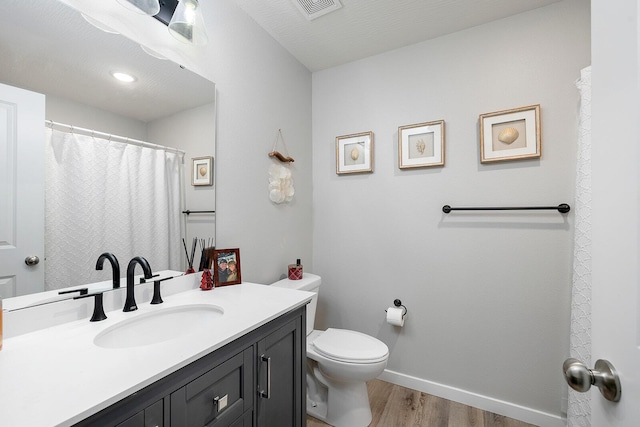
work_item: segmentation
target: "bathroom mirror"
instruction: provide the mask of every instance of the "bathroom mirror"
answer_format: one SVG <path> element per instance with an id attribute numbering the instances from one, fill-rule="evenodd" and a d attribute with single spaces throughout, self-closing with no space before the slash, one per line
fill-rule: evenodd
<path id="1" fill-rule="evenodd" d="M 2 0 L 0 7 L 0 83 L 45 94 L 47 101 L 45 119 L 185 150 L 184 165 L 185 174 L 190 174 L 191 158 L 205 156 L 215 157 L 215 87 L 214 83 L 170 61 L 153 56 L 138 44 L 118 34 L 107 33 L 93 26 L 75 10 L 56 0 L 41 0 L 34 2 L 19 0 Z M 211 131 L 206 135 L 199 135 L 200 145 L 174 138 L 170 141 L 157 141 L 150 130 L 145 136 L 145 128 L 149 125 L 194 109 L 207 112 L 205 128 Z M 185 177 L 186 203 L 185 209 L 215 211 L 215 186 L 194 188 Z M 189 243 L 194 235 L 194 228 L 201 231 L 194 236 L 215 239 L 215 214 L 193 218 L 194 226 L 190 228 L 188 216 L 184 216 L 183 233 Z M 137 80 L 133 87 L 114 86 L 108 73 L 119 65 L 135 73 Z M 189 205 L 190 192 L 196 192 L 203 206 Z M 109 280 L 111 276 L 110 268 L 105 268 L 102 280 Z M 110 122 L 102 124 L 99 119 L 102 115 L 111 117 Z M 121 276 L 128 260 L 120 259 Z M 181 246 L 170 249 L 177 251 L 183 256 L 183 250 Z"/>

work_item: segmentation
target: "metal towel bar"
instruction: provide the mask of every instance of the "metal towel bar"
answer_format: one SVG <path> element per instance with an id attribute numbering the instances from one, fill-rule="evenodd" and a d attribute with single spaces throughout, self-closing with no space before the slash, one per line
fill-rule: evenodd
<path id="1" fill-rule="evenodd" d="M 198 211 L 188 210 L 184 210 L 186 211 L 182 211 L 182 213 L 188 215 L 192 214 L 209 213 L 215 213 L 215 210 L 206 210 Z"/>
<path id="2" fill-rule="evenodd" d="M 567 203 L 563 203 L 557 206 L 535 206 L 513 207 L 452 207 L 449 205 L 445 205 L 442 207 L 442 211 L 447 214 L 454 210 L 467 211 L 473 211 L 496 210 L 556 210 L 560 213 L 565 214 L 570 211 L 570 207 Z"/>

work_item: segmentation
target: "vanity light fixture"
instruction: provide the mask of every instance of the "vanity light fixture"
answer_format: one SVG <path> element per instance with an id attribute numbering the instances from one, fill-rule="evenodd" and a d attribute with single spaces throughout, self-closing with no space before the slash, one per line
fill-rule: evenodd
<path id="1" fill-rule="evenodd" d="M 198 0 L 179 0 L 178 4 L 168 25 L 169 31 L 173 37 L 182 42 L 197 45 L 203 45 L 207 43 L 208 39 L 204 24 L 204 20 L 200 9 Z"/>
<path id="2" fill-rule="evenodd" d="M 135 76 L 122 72 L 112 71 L 110 74 L 116 79 L 119 81 L 126 83 L 132 83 L 138 80 Z"/>
<path id="3" fill-rule="evenodd" d="M 144 14 L 151 16 L 156 15 L 160 10 L 160 0 L 116 0 L 124 7 L 137 13 Z"/>
<path id="4" fill-rule="evenodd" d="M 181 42 L 194 45 L 205 45 L 208 41 L 208 37 L 205 29 L 204 20 L 200 7 L 199 0 L 116 0 L 122 5 L 128 9 L 139 13 L 143 13 L 152 16 L 164 24 L 168 26 L 169 33 L 176 39 Z"/>

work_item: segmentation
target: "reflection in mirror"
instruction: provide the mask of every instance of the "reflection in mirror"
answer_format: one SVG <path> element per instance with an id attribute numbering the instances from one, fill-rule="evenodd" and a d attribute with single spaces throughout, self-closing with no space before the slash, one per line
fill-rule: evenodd
<path id="1" fill-rule="evenodd" d="M 102 171 L 88 169 L 74 179 L 92 183 L 63 202 L 64 209 L 47 207 L 46 212 L 50 218 L 53 211 L 65 219 L 69 227 L 87 227 L 82 231 L 88 241 L 106 223 L 112 222 L 111 236 L 117 230 L 124 247 L 143 248 L 159 244 L 167 246 L 168 257 L 150 263 L 154 271 L 170 269 L 182 271 L 186 269 L 182 237 L 190 244 L 194 237 L 210 240 L 215 239 L 215 214 L 185 215 L 181 211 L 215 211 L 215 179 L 211 186 L 192 186 L 191 158 L 213 157 L 211 175 L 215 176 L 215 84 L 171 62 L 149 55 L 136 43 L 122 36 L 98 30 L 73 9 L 55 0 L 41 0 L 36 4 L 19 0 L 3 0 L 0 4 L 0 83 L 45 94 L 45 119 L 62 124 L 73 125 L 76 134 L 80 134 L 79 128 L 87 129 L 85 139 L 90 141 L 101 138 L 119 149 L 116 143 L 139 151 L 140 146 L 129 142 L 137 140 L 176 149 L 185 153 L 180 161 L 178 206 L 163 208 L 172 210 L 171 214 L 178 218 L 178 238 L 171 241 L 160 239 L 140 245 L 130 245 L 133 235 L 115 219 L 116 212 L 111 212 L 105 207 L 102 215 L 74 217 L 74 206 L 90 205 L 105 198 L 106 173 L 124 179 L 126 175 L 114 157 L 105 158 Z M 124 265 L 134 256 L 153 256 L 145 253 L 128 253 L 122 248 L 101 247 L 83 251 L 80 259 L 73 255 L 75 267 L 62 279 L 45 277 L 44 282 L 34 287 L 44 291 L 103 281 L 110 284 L 111 273 L 108 269 L 95 271 L 96 260 L 102 252 L 113 252 Z M 67 255 L 65 244 L 76 245 L 87 243 L 75 241 L 53 244 L 45 240 L 44 252 L 38 257 L 45 261 L 34 267 L 48 272 L 54 270 Z M 22 289 L 4 272 L 0 270 L 0 294 L 4 297 L 23 295 L 28 292 Z M 157 198 L 146 183 L 133 180 L 127 184 L 135 190 L 130 197 L 136 198 L 136 194 L 145 194 L 150 204 Z M 54 127 L 63 141 L 49 149 L 53 158 L 69 148 L 66 144 L 70 128 Z M 115 71 L 123 71 L 135 75 L 135 82 L 127 85 L 116 82 L 109 74 Z M 152 221 L 151 212 L 129 212 L 134 220 L 143 223 Z M 47 162 L 42 183 L 47 190 L 59 181 L 51 182 L 51 168 Z M 58 242 L 65 242 L 66 231 L 49 227 L 45 236 L 58 231 Z M 155 237 L 165 237 L 168 232 L 166 225 L 158 224 L 155 228 Z M 48 131 L 43 120 L 43 146 Z M 17 195 L 22 190 L 18 181 Z M 177 150 L 166 150 L 172 155 Z M 169 212 L 152 212 L 156 215 Z"/>

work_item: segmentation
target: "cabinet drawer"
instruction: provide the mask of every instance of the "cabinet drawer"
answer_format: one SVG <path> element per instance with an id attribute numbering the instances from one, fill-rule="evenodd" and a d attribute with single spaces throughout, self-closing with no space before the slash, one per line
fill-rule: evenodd
<path id="1" fill-rule="evenodd" d="M 171 394 L 171 425 L 189 427 L 224 427 L 231 426 L 253 403 L 252 385 L 253 375 L 253 368 L 252 364 L 253 348 L 249 348 L 227 360 L 213 369 L 207 372 L 180 389 Z"/>

